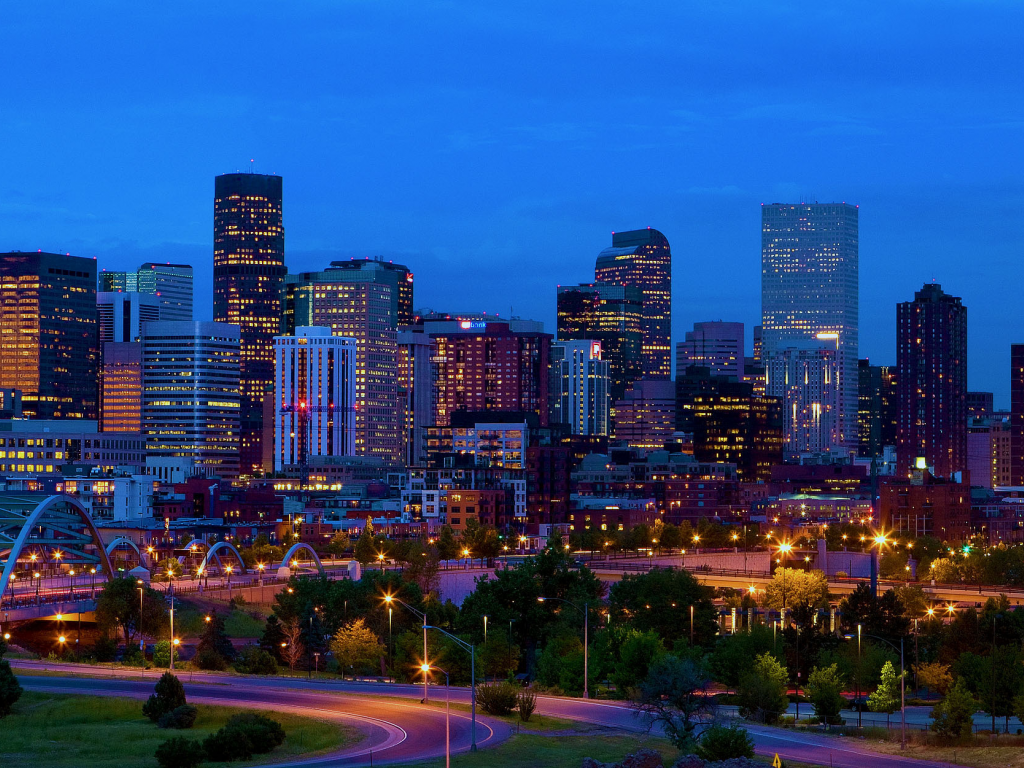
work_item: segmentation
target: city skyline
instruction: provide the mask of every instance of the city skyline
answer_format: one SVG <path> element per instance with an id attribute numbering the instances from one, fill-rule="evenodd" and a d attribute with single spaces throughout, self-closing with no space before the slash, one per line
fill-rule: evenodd
<path id="1" fill-rule="evenodd" d="M 1023 155 L 1014 128 L 1020 117 L 1019 48 L 1013 35 L 1024 9 L 993 3 L 981 15 L 953 2 L 933 9 L 873 8 L 837 25 L 833 9 L 702 9 L 653 4 L 627 25 L 625 9 L 600 4 L 584 19 L 558 8 L 537 8 L 546 24 L 515 24 L 482 8 L 406 9 L 356 4 L 351 14 L 324 7 L 240 13 L 231 4 L 205 10 L 202 26 L 172 9 L 11 10 L 13 64 L 4 100 L 17 119 L 3 126 L 0 222 L 9 248 L 95 256 L 106 270 L 135 268 L 142 262 L 190 262 L 196 269 L 200 321 L 210 294 L 211 176 L 254 166 L 287 177 L 288 269 L 316 271 L 338 258 L 383 255 L 415 270 L 420 303 L 440 310 L 517 312 L 554 328 L 553 285 L 590 281 L 593 257 L 614 230 L 652 226 L 665 233 L 688 272 L 674 287 L 673 340 L 697 322 L 718 318 L 753 324 L 758 315 L 759 203 L 845 200 L 861 205 L 861 354 L 879 365 L 895 363 L 895 305 L 933 277 L 971 306 L 969 388 L 993 391 L 1004 408 L 1009 402 L 1009 348 L 1024 320 L 1024 308 L 989 301 L 994 283 L 1020 280 L 1018 215 Z M 241 16 L 247 39 L 266 44 L 266 67 L 250 82 L 208 76 L 230 66 L 222 41 L 238 35 Z M 614 63 L 597 54 L 610 29 L 625 29 Z M 322 34 L 344 38 L 346 54 L 314 43 Z M 808 54 L 828 50 L 827 65 L 808 65 Z M 55 50 L 54 59 L 39 63 L 30 50 Z M 647 168 L 639 185 L 623 183 L 629 173 Z M 385 38 L 397 57 L 377 55 Z M 168 39 L 184 47 L 173 54 L 162 47 Z"/>

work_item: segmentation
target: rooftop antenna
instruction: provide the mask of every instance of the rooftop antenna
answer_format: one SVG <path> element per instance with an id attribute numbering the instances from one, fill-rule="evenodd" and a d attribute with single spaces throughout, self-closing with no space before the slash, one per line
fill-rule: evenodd
<path id="1" fill-rule="evenodd" d="M 249 170 L 250 174 L 254 174 L 254 159 L 250 159 L 250 168 Z"/>

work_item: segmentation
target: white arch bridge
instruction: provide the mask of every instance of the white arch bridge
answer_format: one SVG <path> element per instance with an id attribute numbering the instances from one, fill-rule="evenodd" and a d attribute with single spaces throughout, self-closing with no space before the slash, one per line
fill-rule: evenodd
<path id="1" fill-rule="evenodd" d="M 5 621 L 81 612 L 92 609 L 95 589 L 111 577 L 112 568 L 104 545 L 87 511 L 73 497 L 40 493 L 0 494 L 0 610 Z"/>

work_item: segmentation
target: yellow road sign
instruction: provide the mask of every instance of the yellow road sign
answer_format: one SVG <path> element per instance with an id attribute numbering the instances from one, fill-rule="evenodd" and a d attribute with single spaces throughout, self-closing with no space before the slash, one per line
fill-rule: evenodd
<path id="1" fill-rule="evenodd" d="M 773 768 L 782 768 L 782 762 L 777 752 L 772 763 Z"/>

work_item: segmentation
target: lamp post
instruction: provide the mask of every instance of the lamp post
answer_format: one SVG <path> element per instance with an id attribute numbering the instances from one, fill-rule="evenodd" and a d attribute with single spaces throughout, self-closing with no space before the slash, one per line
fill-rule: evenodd
<path id="1" fill-rule="evenodd" d="M 583 614 L 584 618 L 584 698 L 589 698 L 589 681 L 588 646 L 589 624 L 589 617 L 588 602 L 584 602 L 583 609 L 571 601 L 559 598 L 538 597 L 538 602 L 553 601 L 563 602 L 571 606 Z"/>
<path id="2" fill-rule="evenodd" d="M 446 768 L 450 768 L 450 680 L 448 672 L 438 667 L 433 667 L 425 662 L 420 668 L 424 674 L 424 679 L 426 680 L 431 669 L 434 669 L 444 674 L 446 679 L 446 735 L 445 746 Z"/>
<path id="3" fill-rule="evenodd" d="M 137 582 L 140 595 L 140 612 L 139 623 L 140 645 L 140 651 L 143 655 L 143 661 L 145 660 L 144 639 L 143 629 L 142 625 L 144 608 L 143 607 L 143 601 L 144 589 L 143 582 L 140 578 Z"/>
<path id="4" fill-rule="evenodd" d="M 418 610 L 412 607 L 405 602 L 392 595 L 389 594 L 384 596 L 385 603 L 397 602 L 422 620 L 423 634 L 423 663 L 428 664 L 427 632 L 428 626 L 426 613 Z M 423 686 L 424 692 L 422 703 L 428 703 L 428 677 L 425 673 Z M 346 614 L 347 612 L 347 600 L 346 602 Z"/>
<path id="5" fill-rule="evenodd" d="M 471 751 L 477 752 L 476 733 L 476 697 L 475 674 L 475 646 L 461 639 L 441 628 L 427 625 L 425 629 L 435 629 L 451 639 L 471 655 Z"/>
<path id="6" fill-rule="evenodd" d="M 488 619 L 487 615 L 483 615 L 483 631 L 484 643 L 486 646 L 487 638 L 487 625 Z"/>
<path id="7" fill-rule="evenodd" d="M 888 640 L 878 636 L 865 634 L 864 636 L 878 640 L 885 643 L 900 653 L 901 679 L 901 750 L 905 750 L 906 746 L 905 692 L 905 678 L 906 680 L 904 661 L 904 638 L 900 637 L 900 644 L 898 650 L 895 644 Z M 859 625 L 858 627 L 858 658 L 861 633 Z M 850 635 L 846 639 L 853 639 Z"/>
<path id="8" fill-rule="evenodd" d="M 229 593 L 229 602 L 232 598 L 231 575 L 233 570 L 233 566 L 229 564 L 225 568 L 227 584 L 228 589 Z"/>

